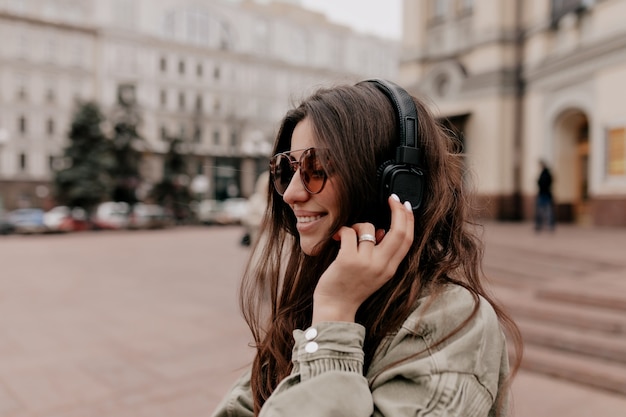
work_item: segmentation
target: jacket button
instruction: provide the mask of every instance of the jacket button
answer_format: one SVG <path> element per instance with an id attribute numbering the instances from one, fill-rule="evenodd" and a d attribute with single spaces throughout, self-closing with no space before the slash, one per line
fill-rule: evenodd
<path id="1" fill-rule="evenodd" d="M 308 353 L 313 353 L 317 351 L 319 347 L 317 343 L 315 342 L 310 342 L 305 345 L 305 351 Z"/>
<path id="2" fill-rule="evenodd" d="M 316 328 L 312 327 L 310 327 L 310 328 L 306 330 L 304 335 L 306 340 L 310 341 L 314 339 L 317 335 L 317 332 Z"/>

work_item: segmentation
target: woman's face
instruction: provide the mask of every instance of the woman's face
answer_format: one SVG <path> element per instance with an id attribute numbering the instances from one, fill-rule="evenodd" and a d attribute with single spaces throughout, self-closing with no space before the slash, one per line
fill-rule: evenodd
<path id="1" fill-rule="evenodd" d="M 283 196 L 283 200 L 288 204 L 293 211 L 297 220 L 297 230 L 299 234 L 301 248 L 306 255 L 316 255 L 315 249 L 318 244 L 327 238 L 333 224 L 339 215 L 340 211 L 339 202 L 336 188 L 332 177 L 328 178 L 322 191 L 317 194 L 309 194 L 302 184 L 299 170 L 297 170 Z M 298 123 L 293 131 L 290 151 L 296 151 L 291 154 L 298 161 L 303 150 L 316 146 L 311 120 L 307 117 Z"/>

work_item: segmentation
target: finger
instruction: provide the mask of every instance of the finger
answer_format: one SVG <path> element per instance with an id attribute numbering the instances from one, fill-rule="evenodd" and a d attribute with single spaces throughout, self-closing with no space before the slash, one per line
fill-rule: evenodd
<path id="1" fill-rule="evenodd" d="M 371 252 L 377 243 L 375 235 L 375 228 L 373 224 L 369 223 L 357 223 L 351 227 L 356 231 L 357 237 L 357 249 L 359 253 L 371 254 Z"/>
<path id="2" fill-rule="evenodd" d="M 397 197 L 391 196 L 388 201 L 391 211 L 391 225 L 389 230 L 380 244 L 384 251 L 385 256 L 388 256 L 390 260 L 395 260 L 399 263 L 404 258 L 413 239 L 413 215 L 412 210 L 408 210 L 407 206 L 401 203 Z"/>
<path id="3" fill-rule="evenodd" d="M 337 233 L 340 241 L 340 252 L 352 254 L 352 253 L 356 253 L 357 247 L 357 233 L 355 229 L 348 227 L 344 226 L 339 229 Z"/>

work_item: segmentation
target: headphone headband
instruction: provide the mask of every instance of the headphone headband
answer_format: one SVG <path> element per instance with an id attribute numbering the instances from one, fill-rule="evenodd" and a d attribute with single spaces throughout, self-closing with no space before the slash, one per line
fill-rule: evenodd
<path id="1" fill-rule="evenodd" d="M 378 226 L 389 227 L 390 215 L 387 204 L 387 199 L 390 194 L 396 194 L 401 200 L 410 202 L 413 212 L 417 213 L 422 204 L 424 192 L 424 176 L 422 168 L 423 152 L 418 146 L 418 117 L 416 105 L 409 93 L 401 87 L 390 81 L 379 79 L 370 79 L 362 82 L 370 83 L 385 95 L 391 103 L 397 117 L 399 141 L 396 151 L 395 159 L 383 162 L 378 168 L 377 173 L 380 198 L 377 219 Z"/>
<path id="2" fill-rule="evenodd" d="M 408 92 L 401 87 L 391 81 L 380 79 L 372 79 L 364 81 L 374 85 L 387 96 L 395 108 L 398 119 L 399 136 L 400 142 L 396 150 L 396 162 L 420 167 L 422 164 L 422 150 L 418 147 L 417 130 L 418 116 L 414 101 Z"/>

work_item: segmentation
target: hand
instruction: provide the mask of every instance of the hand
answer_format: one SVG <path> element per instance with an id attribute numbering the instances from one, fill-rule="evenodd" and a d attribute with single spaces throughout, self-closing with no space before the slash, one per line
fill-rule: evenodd
<path id="1" fill-rule="evenodd" d="M 372 223 L 359 223 L 349 227 L 343 227 L 337 232 L 340 242 L 340 247 L 337 257 L 322 275 L 314 291 L 313 324 L 323 321 L 354 321 L 357 310 L 364 301 L 393 277 L 399 265 L 406 255 L 413 241 L 414 233 L 414 219 L 410 204 L 403 205 L 396 196 L 392 195 L 388 200 L 391 210 L 391 228 L 385 235 L 383 230 L 375 231 Z M 363 241 L 358 243 L 358 236 L 375 233 L 377 242 Z"/>

